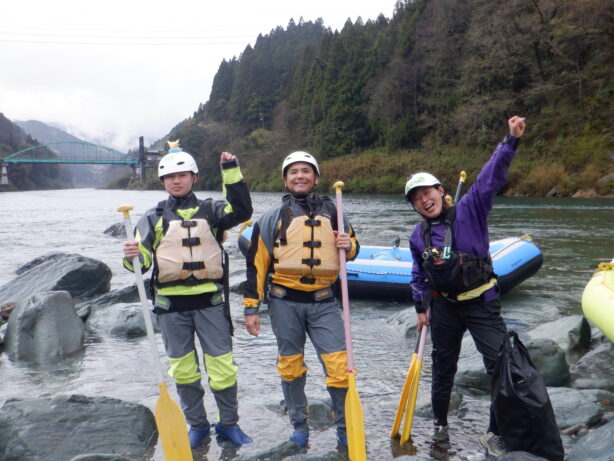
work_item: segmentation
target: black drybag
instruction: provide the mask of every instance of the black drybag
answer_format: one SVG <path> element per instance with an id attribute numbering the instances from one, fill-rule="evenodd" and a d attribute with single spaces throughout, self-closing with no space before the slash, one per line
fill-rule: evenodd
<path id="1" fill-rule="evenodd" d="M 564 451 L 550 400 L 542 378 L 532 362 L 526 349 L 514 331 L 509 331 L 505 336 L 501 346 L 492 379 L 491 395 L 493 408 L 498 428 L 505 443 L 510 451 L 525 451 L 552 461 L 564 461 Z"/>

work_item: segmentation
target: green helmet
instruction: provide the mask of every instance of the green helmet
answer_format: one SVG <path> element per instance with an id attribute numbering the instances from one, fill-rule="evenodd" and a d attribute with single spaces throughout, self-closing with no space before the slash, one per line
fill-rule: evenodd
<path id="1" fill-rule="evenodd" d="M 405 186 L 405 197 L 408 202 L 411 202 L 410 195 L 411 191 L 419 187 L 437 186 L 441 185 L 440 181 L 436 177 L 429 173 L 424 172 L 420 172 L 411 176 L 408 180 Z"/>

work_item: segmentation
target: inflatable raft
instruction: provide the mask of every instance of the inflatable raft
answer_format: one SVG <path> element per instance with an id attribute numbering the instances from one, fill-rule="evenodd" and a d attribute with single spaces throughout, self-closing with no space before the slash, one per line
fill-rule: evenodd
<path id="1" fill-rule="evenodd" d="M 358 297 L 389 297 L 407 299 L 411 296 L 409 286 L 412 277 L 411 273 L 413 261 L 411 251 L 407 248 L 391 247 L 372 247 L 366 246 L 361 248 L 356 260 L 347 263 L 348 289 L 351 295 Z M 512 237 L 490 242 L 489 250 L 501 293 L 505 293 L 536 273 L 543 263 L 543 256 L 541 250 L 527 237 L 517 238 Z"/>
<path id="2" fill-rule="evenodd" d="M 603 332 L 610 340 L 614 342 L 614 259 L 609 263 L 601 263 L 584 290 L 582 298 L 582 307 L 584 314 L 589 321 Z"/>
<path id="3" fill-rule="evenodd" d="M 410 289 L 412 262 L 412 256 L 409 248 L 369 246 L 362 246 L 356 259 L 346 264 L 349 296 L 357 298 L 362 297 L 393 298 L 409 299 L 411 294 Z M 541 250 L 526 236 L 519 238 L 512 237 L 491 242 L 489 250 L 493 261 L 494 270 L 498 277 L 498 284 L 501 292 L 505 293 L 536 273 L 543 263 L 543 256 Z M 245 256 L 249 245 L 252 231 L 252 227 L 248 226 L 239 233 L 239 248 Z"/>

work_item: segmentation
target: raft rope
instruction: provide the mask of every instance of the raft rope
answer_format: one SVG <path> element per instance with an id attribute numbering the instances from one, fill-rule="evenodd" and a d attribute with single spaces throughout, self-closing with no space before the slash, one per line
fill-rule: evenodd
<path id="1" fill-rule="evenodd" d="M 604 262 L 600 263 L 594 273 L 594 275 L 598 273 L 603 271 L 607 271 L 614 270 L 614 263 L 609 263 Z"/>
<path id="2" fill-rule="evenodd" d="M 347 270 L 348 274 L 354 273 L 358 273 L 376 275 L 395 275 L 407 277 L 411 277 L 411 274 L 394 272 L 382 272 L 368 271 L 360 269 L 355 269 L 348 267 Z"/>

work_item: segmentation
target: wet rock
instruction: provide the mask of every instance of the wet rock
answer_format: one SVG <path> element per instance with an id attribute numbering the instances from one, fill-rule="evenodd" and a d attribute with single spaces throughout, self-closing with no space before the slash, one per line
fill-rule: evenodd
<path id="1" fill-rule="evenodd" d="M 333 417 L 332 402 L 329 398 L 324 400 L 316 398 L 308 397 L 308 403 L 307 407 L 308 417 L 308 423 L 311 428 L 316 429 L 325 429 L 331 427 L 334 423 Z M 284 400 L 281 400 L 277 409 L 268 404 L 269 408 L 282 413 L 287 413 L 287 407 Z"/>
<path id="2" fill-rule="evenodd" d="M 471 337 L 467 336 L 462 340 L 461 351 L 461 357 L 458 362 L 458 370 L 455 379 L 455 385 L 460 386 L 473 393 L 480 394 L 490 394 L 490 384 L 491 378 L 486 372 L 482 356 L 478 351 Z"/>
<path id="3" fill-rule="evenodd" d="M 326 401 L 317 399 L 310 399 L 308 406 L 308 422 L 310 427 L 314 429 L 322 429 L 331 427 L 334 423 L 332 407 L 332 403 L 330 400 Z"/>
<path id="4" fill-rule="evenodd" d="M 595 461 L 612 461 L 614 450 L 614 421 L 592 430 L 578 441 L 571 449 L 566 458 L 566 461 L 584 461 L 588 460 Z"/>
<path id="5" fill-rule="evenodd" d="M 115 304 L 94 309 L 92 311 L 86 322 L 86 328 L 106 332 L 111 336 L 127 338 L 133 338 L 145 336 L 147 332 L 140 303 L 138 304 Z M 149 311 L 154 326 L 154 330 L 159 331 L 157 320 Z"/>
<path id="6" fill-rule="evenodd" d="M 0 411 L 0 451 L 6 460 L 19 461 L 66 461 L 82 454 L 95 453 L 120 453 L 127 457 L 142 457 L 156 441 L 156 428 L 153 414 L 148 408 L 142 405 L 105 397 L 90 397 L 79 395 L 59 395 L 52 398 L 15 399 L 7 401 Z M 115 460 L 123 459 L 116 456 Z"/>
<path id="7" fill-rule="evenodd" d="M 395 457 L 394 460 L 397 461 L 433 461 L 435 458 L 419 456 L 417 455 L 402 455 L 404 456 Z"/>
<path id="8" fill-rule="evenodd" d="M 121 303 L 133 303 L 140 302 L 140 300 L 136 283 L 135 284 L 119 289 L 111 291 L 102 295 L 82 302 L 76 305 L 76 308 L 81 318 L 85 321 L 90 314 L 92 310 L 99 308 Z M 146 295 L 150 300 L 150 279 L 146 279 L 144 282 Z"/>
<path id="9" fill-rule="evenodd" d="M 560 388 L 549 388 L 548 391 L 558 426 L 561 430 L 576 425 L 584 425 L 591 426 L 597 424 L 601 419 L 605 411 L 614 407 L 614 393 L 606 391 L 593 389 L 589 390 L 580 390 L 558 387 Z"/>
<path id="10" fill-rule="evenodd" d="M 560 386 L 566 384 L 569 380 L 569 367 L 566 360 L 564 351 L 553 341 L 548 339 L 523 340 L 523 342 L 535 366 L 543 377 L 546 386 Z M 490 385 L 491 379 L 485 368 L 482 356 L 478 351 L 470 336 L 466 336 L 463 340 L 461 348 L 461 358 L 458 363 L 458 369 L 455 379 L 455 384 L 464 388 L 473 393 L 480 394 L 490 394 Z"/>
<path id="11" fill-rule="evenodd" d="M 324 454 L 307 454 L 301 453 L 284 458 L 283 457 L 284 461 L 348 461 L 348 456 L 336 451 L 331 451 Z"/>
<path id="12" fill-rule="evenodd" d="M 17 269 L 18 277 L 0 287 L 0 304 L 11 302 L 18 302 L 27 298 L 34 293 L 53 291 L 68 291 L 72 297 L 86 298 L 104 293 L 109 291 L 112 274 L 110 268 L 105 264 L 94 259 L 75 254 L 51 253 L 51 254 L 38 258 Z"/>
<path id="13" fill-rule="evenodd" d="M 568 382 L 570 377 L 569 368 L 565 357 L 565 353 L 554 340 L 543 339 L 533 339 L 523 342 L 535 366 L 540 373 L 546 386 L 563 386 Z"/>
<path id="14" fill-rule="evenodd" d="M 513 452 L 510 452 L 495 458 L 498 461 L 547 461 L 546 459 L 532 454 L 527 452 L 521 451 L 517 451 Z"/>
<path id="15" fill-rule="evenodd" d="M 435 418 L 432 409 L 430 392 L 419 392 L 415 409 L 415 415 L 431 420 Z M 461 410 L 464 399 L 464 395 L 455 388 L 452 389 L 448 413 L 449 414 L 454 414 Z M 461 416 L 457 414 L 457 416 L 463 417 Z"/>
<path id="16" fill-rule="evenodd" d="M 233 458 L 233 461 L 247 461 L 284 460 L 291 459 L 289 457 L 298 453 L 303 450 L 296 444 L 287 441 L 278 445 L 247 455 L 240 456 Z"/>
<path id="17" fill-rule="evenodd" d="M 612 365 L 614 362 L 614 343 L 609 341 L 605 341 L 583 356 L 572 366 L 570 370 L 574 379 L 571 386 L 578 389 L 602 389 L 614 392 L 614 368 Z"/>
<path id="18" fill-rule="evenodd" d="M 127 458 L 123 456 L 119 455 L 111 454 L 83 454 L 85 455 L 80 455 L 73 458 L 69 461 L 135 461 L 131 458 Z"/>
<path id="19" fill-rule="evenodd" d="M 125 226 L 123 223 L 115 223 L 106 229 L 103 233 L 112 237 L 123 239 L 126 239 L 126 235 Z"/>
<path id="20" fill-rule="evenodd" d="M 580 350 L 587 350 L 590 344 L 591 334 L 591 328 L 585 317 L 581 315 L 570 315 L 541 325 L 527 333 L 530 339 L 546 338 L 555 341 L 565 352 Z"/>
<path id="21" fill-rule="evenodd" d="M 409 309 L 404 309 L 389 316 L 386 322 L 397 329 L 405 331 L 405 337 L 411 337 L 416 336 L 417 318 L 416 312 L 414 308 L 407 308 Z"/>
<path id="22" fill-rule="evenodd" d="M 243 281 L 230 285 L 230 291 L 237 294 L 243 295 L 245 293 L 246 285 L 247 287 L 247 283 L 244 279 Z"/>
<path id="23" fill-rule="evenodd" d="M 10 317 L 4 341 L 6 350 L 13 360 L 33 361 L 39 363 L 54 362 L 64 356 L 83 349 L 84 337 L 84 325 L 76 313 L 72 299 L 66 291 L 53 291 L 36 294 L 18 304 Z"/>

